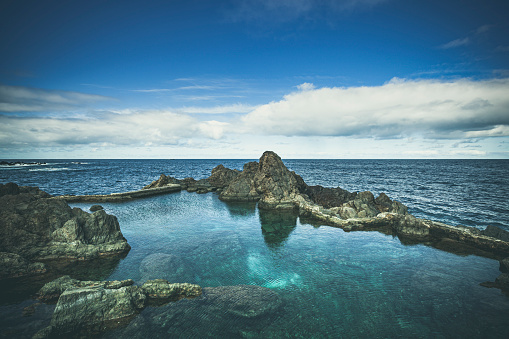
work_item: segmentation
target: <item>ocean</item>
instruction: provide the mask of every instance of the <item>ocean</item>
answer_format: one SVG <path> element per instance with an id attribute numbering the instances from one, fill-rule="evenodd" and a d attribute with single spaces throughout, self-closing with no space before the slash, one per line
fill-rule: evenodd
<path id="1" fill-rule="evenodd" d="M 500 274 L 497 260 L 478 256 L 453 253 L 417 243 L 407 243 L 394 236 L 375 232 L 349 232 L 303 220 L 296 216 L 259 211 L 255 204 L 222 203 L 214 193 L 202 195 L 183 192 L 125 202 L 102 204 L 107 212 L 117 216 L 123 233 L 132 248 L 125 258 L 101 264 L 78 265 L 69 272 L 75 277 L 83 279 L 133 279 L 138 283 L 158 277 L 174 282 L 191 282 L 206 287 L 241 285 L 257 285 L 270 288 L 280 295 L 283 305 L 268 319 L 244 319 L 225 314 L 212 329 L 207 321 L 211 314 L 191 314 L 184 310 L 194 307 L 191 301 L 182 300 L 170 306 L 146 309 L 126 327 L 106 333 L 104 337 L 171 337 L 326 338 L 349 337 L 365 338 L 408 337 L 509 337 L 509 298 L 499 290 L 479 286 L 481 282 L 492 281 Z M 372 191 L 376 196 L 382 192 L 408 206 L 412 215 L 453 225 L 467 225 L 483 229 L 490 224 L 509 230 L 509 160 L 283 160 L 287 167 L 303 177 L 307 184 L 342 188 L 351 191 Z M 23 160 L 45 162 L 45 165 L 0 166 L 0 183 L 14 182 L 20 185 L 37 186 L 51 194 L 106 194 L 140 189 L 164 173 L 181 179 L 189 176 L 199 179 L 208 177 L 212 168 L 218 165 L 241 170 L 245 160 Z M 35 302 L 27 296 L 18 300 L 0 301 L 0 337 L 15 336 L 28 337 L 49 323 L 51 306 L 39 306 L 33 317 L 21 317 L 21 310 Z M 87 210 L 92 204 L 76 203 L 71 205 Z"/>

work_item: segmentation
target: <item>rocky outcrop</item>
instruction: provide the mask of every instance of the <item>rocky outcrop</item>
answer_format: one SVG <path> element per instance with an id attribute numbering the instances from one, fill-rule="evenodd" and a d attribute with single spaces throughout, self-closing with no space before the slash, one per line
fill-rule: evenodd
<path id="1" fill-rule="evenodd" d="M 100 205 L 92 205 L 89 210 L 92 212 L 98 211 L 99 210 L 103 210 L 104 208 Z"/>
<path id="2" fill-rule="evenodd" d="M 409 214 L 406 206 L 397 201 L 393 201 L 383 192 L 376 199 L 371 192 L 349 192 L 340 188 L 328 188 L 320 186 L 308 186 L 300 176 L 288 170 L 278 155 L 267 150 L 257 162 L 250 162 L 245 164 L 242 172 L 233 171 L 221 165 L 215 167 L 210 178 L 197 181 L 191 178 L 176 181 L 189 191 L 203 193 L 220 190 L 219 199 L 229 202 L 258 202 L 258 207 L 263 210 L 287 210 L 296 209 L 301 217 L 313 219 L 329 225 L 343 228 L 347 231 L 362 230 L 378 230 L 419 241 L 436 242 L 447 239 L 498 255 L 509 255 L 509 233 L 491 226 L 482 231 L 472 227 L 452 226 L 415 217 Z M 167 179 L 161 176 L 160 181 L 165 183 Z"/>
<path id="3" fill-rule="evenodd" d="M 278 155 L 268 150 L 261 157 L 259 163 L 251 162 L 246 164 L 243 171 L 231 181 L 221 193 L 219 199 L 226 201 L 259 201 L 259 209 L 298 209 L 315 208 L 330 210 L 331 215 L 344 219 L 376 217 L 380 212 L 388 212 L 406 215 L 407 211 L 405 206 L 398 202 L 390 200 L 383 192 L 376 200 L 371 192 L 349 192 L 340 188 L 325 188 L 321 186 L 308 186 L 300 176 L 288 170 Z"/>
<path id="4" fill-rule="evenodd" d="M 121 281 L 83 281 L 74 279 L 67 275 L 66 275 L 47 283 L 39 290 L 37 294 L 37 298 L 45 302 L 52 302 L 57 301 L 64 292 L 69 289 L 76 289 L 88 287 L 103 287 L 107 289 L 117 289 L 121 287 L 133 285 L 134 281 L 130 279 Z"/>
<path id="5" fill-rule="evenodd" d="M 46 302 L 58 299 L 51 321 L 50 326 L 38 332 L 33 338 L 75 337 L 92 336 L 105 330 L 129 323 L 132 319 L 136 315 L 148 305 L 152 304 L 159 305 L 184 298 L 196 298 L 202 294 L 201 286 L 185 283 L 170 283 L 166 280 L 159 279 L 148 281 L 141 286 L 134 286 L 132 280 L 116 281 L 81 281 L 64 276 L 43 286 L 38 294 L 39 298 Z"/>
<path id="6" fill-rule="evenodd" d="M 255 175 L 254 180 L 255 189 L 261 197 L 259 204 L 259 208 L 274 209 L 292 209 L 298 207 L 295 202 L 300 198 L 299 184 L 294 173 L 290 172 L 283 163 L 280 157 L 273 152 L 267 151 L 261 156 L 258 170 Z"/>
<path id="7" fill-rule="evenodd" d="M 125 286 L 112 288 L 99 285 L 86 287 L 69 288 L 64 291 L 59 298 L 51 320 L 50 326 L 37 333 L 33 338 L 73 337 L 86 335 L 91 336 L 110 328 L 116 327 L 123 321 L 127 323 L 131 317 L 139 313 L 145 306 L 146 296 L 139 286 Z"/>
<path id="8" fill-rule="evenodd" d="M 326 208 L 339 207 L 345 203 L 354 199 L 355 199 L 357 192 L 352 193 L 348 191 L 342 189 L 338 187 L 336 188 L 326 188 L 318 185 L 316 186 L 307 186 L 303 193 L 307 194 L 310 199 L 317 204 L 322 206 Z"/>
<path id="9" fill-rule="evenodd" d="M 202 293 L 202 288 L 198 285 L 186 283 L 170 283 L 166 280 L 162 279 L 156 279 L 154 280 L 150 280 L 144 283 L 141 288 L 149 299 L 154 299 L 160 302 L 175 301 L 179 300 L 183 298 L 192 298 L 200 296 Z"/>
<path id="10" fill-rule="evenodd" d="M 167 176 L 163 174 L 162 173 L 160 177 L 158 180 L 154 181 L 150 184 L 142 188 L 144 189 L 148 189 L 162 187 L 172 184 L 180 184 L 179 180 L 173 177 Z"/>
<path id="11" fill-rule="evenodd" d="M 90 214 L 85 212 L 78 208 L 71 209 L 64 201 L 50 198 L 48 194 L 36 188 L 20 187 L 14 184 L 7 184 L 0 188 L 3 195 L 0 198 L 0 252 L 5 252 L 2 257 L 11 272 L 8 276 L 12 277 L 44 271 L 40 263 L 34 264 L 40 260 L 69 258 L 74 259 L 89 259 L 101 256 L 128 252 L 130 248 L 122 234 L 116 216 L 108 215 L 103 209 Z"/>
<path id="12" fill-rule="evenodd" d="M 509 232 L 506 231 L 498 227 L 492 225 L 488 225 L 485 230 L 481 231 L 482 235 L 498 239 L 507 242 L 509 242 Z"/>
<path id="13" fill-rule="evenodd" d="M 222 189 L 229 185 L 239 174 L 239 171 L 226 168 L 221 164 L 212 169 L 211 174 L 207 180 L 212 186 Z"/>
<path id="14" fill-rule="evenodd" d="M 260 194 L 256 190 L 255 186 L 254 181 L 255 176 L 259 168 L 259 164 L 256 162 L 249 162 L 244 165 L 243 170 L 239 175 L 235 177 L 225 189 L 221 191 L 219 198 L 224 201 L 256 201 L 260 200 Z"/>

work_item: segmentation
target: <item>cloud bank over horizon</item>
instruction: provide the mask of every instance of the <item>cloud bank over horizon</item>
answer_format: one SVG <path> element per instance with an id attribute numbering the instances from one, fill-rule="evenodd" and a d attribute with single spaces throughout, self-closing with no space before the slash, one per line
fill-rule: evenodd
<path id="1" fill-rule="evenodd" d="M 246 115 L 242 120 L 248 129 L 270 135 L 301 136 L 340 136 L 386 138 L 398 138 L 416 136 L 431 139 L 448 139 L 461 138 L 509 136 L 509 79 L 500 79 L 477 81 L 462 79 L 451 81 L 427 80 L 408 80 L 395 78 L 382 86 L 348 87 L 327 87 L 316 89 L 310 84 L 299 85 L 300 91 L 288 94 L 280 101 L 263 105 Z"/>
<path id="2" fill-rule="evenodd" d="M 311 83 L 302 83 L 280 100 L 256 106 L 242 104 L 206 107 L 188 107 L 163 109 L 83 110 L 72 115 L 61 116 L 46 111 L 54 105 L 58 108 L 101 101 L 107 98 L 90 94 L 60 91 L 49 91 L 8 86 L 0 86 L 0 107 L 4 107 L 4 114 L 0 116 L 0 149 L 64 147 L 131 147 L 198 146 L 211 152 L 222 143 L 238 144 L 247 140 L 286 137 L 346 138 L 374 140 L 387 140 L 414 139 L 435 141 L 446 140 L 456 140 L 455 146 L 464 145 L 471 147 L 481 139 L 509 137 L 509 78 L 476 81 L 469 79 L 459 79 L 451 81 L 427 80 L 410 80 L 394 78 L 381 86 L 323 87 L 317 88 Z M 474 156 L 485 156 L 486 152 L 476 149 L 470 149 L 459 154 Z M 416 151 L 415 155 L 436 156 L 440 154 L 435 150 Z M 33 98 L 41 104 L 21 104 L 22 97 Z M 32 113 L 39 111 L 39 116 L 23 116 L 30 109 Z M 22 106 L 19 110 L 11 103 L 18 102 Z M 12 98 L 8 93 L 16 93 Z"/>

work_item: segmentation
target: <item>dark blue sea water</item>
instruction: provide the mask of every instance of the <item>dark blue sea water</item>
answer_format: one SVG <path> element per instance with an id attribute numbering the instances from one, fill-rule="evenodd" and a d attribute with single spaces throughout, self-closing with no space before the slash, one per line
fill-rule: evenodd
<path id="1" fill-rule="evenodd" d="M 91 265 L 70 272 L 74 277 L 96 279 L 134 279 L 138 284 L 157 277 L 176 282 L 191 282 L 207 287 L 247 284 L 267 287 L 277 292 L 283 300 L 280 310 L 268 319 L 244 319 L 225 315 L 213 330 L 205 322 L 209 314 L 188 315 L 185 310 L 190 301 L 183 300 L 171 307 L 147 308 L 127 327 L 106 334 L 107 337 L 162 337 L 323 338 L 353 337 L 358 338 L 429 337 L 438 338 L 509 338 L 509 298 L 498 290 L 481 287 L 480 283 L 493 280 L 500 274 L 497 260 L 471 255 L 458 255 L 421 244 L 404 244 L 396 237 L 375 232 L 346 232 L 337 228 L 309 224 L 292 215 L 259 211 L 254 204 L 228 204 L 218 200 L 216 195 L 182 192 L 121 203 L 103 203 L 106 211 L 117 216 L 123 233 L 132 247 L 126 258 L 104 265 Z M 285 160 L 287 166 L 298 173 L 309 185 L 338 186 L 351 191 L 371 190 L 375 195 L 384 192 L 407 205 L 414 215 L 455 225 L 462 224 L 483 228 L 490 223 L 508 229 L 509 160 Z M 221 163 L 227 167 L 241 169 L 246 160 L 46 160 L 47 165 L 0 168 L 0 183 L 12 181 L 22 185 L 35 185 L 52 194 L 87 194 L 119 192 L 138 189 L 158 178 L 161 173 L 182 178 L 191 176 L 197 179 L 208 177 L 212 168 Z M 0 333 L 15 333 L 20 337 L 28 337 L 50 321 L 41 305 L 32 318 L 20 316 L 21 308 L 34 303 L 27 300 L 0 307 Z M 87 210 L 91 204 L 72 204 Z"/>

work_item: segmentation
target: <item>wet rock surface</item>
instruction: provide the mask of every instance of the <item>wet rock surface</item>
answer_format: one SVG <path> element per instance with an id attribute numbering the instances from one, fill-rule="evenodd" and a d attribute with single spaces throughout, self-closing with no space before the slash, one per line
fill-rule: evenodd
<path id="1" fill-rule="evenodd" d="M 138 286 L 125 286 L 117 288 L 109 288 L 99 285 L 94 286 L 75 288 L 69 288 L 64 291 L 59 298 L 52 317 L 50 326 L 37 333 L 33 338 L 49 338 L 67 336 L 86 335 L 90 335 L 101 332 L 109 328 L 118 326 L 119 322 L 135 315 L 145 306 L 146 295 L 141 290 Z"/>
<path id="2" fill-rule="evenodd" d="M 127 252 L 130 248 L 122 234 L 116 216 L 108 215 L 103 209 L 90 214 L 76 208 L 72 209 L 62 200 L 52 199 L 50 195 L 36 188 L 30 187 L 20 187 L 14 184 L 7 184 L 0 187 L 1 194 L 0 199 L 0 254 L 0 259 L 7 269 L 0 276 L 4 278 L 9 277 L 14 277 L 44 272 L 44 266 L 37 261 L 52 259 L 90 259 L 106 255 L 118 254 Z"/>
<path id="3" fill-rule="evenodd" d="M 240 174 L 233 179 L 221 192 L 219 198 L 224 201 L 247 202 L 252 201 L 256 201 L 260 200 L 260 194 L 256 190 L 254 183 L 254 178 L 258 170 L 259 166 L 258 162 L 249 162 L 244 165 L 243 170 Z"/>
<path id="4" fill-rule="evenodd" d="M 202 288 L 198 285 L 187 283 L 170 283 L 164 279 L 156 279 L 145 282 L 141 287 L 143 291 L 149 299 L 154 299 L 159 302 L 175 301 L 184 298 L 192 298 L 200 296 L 202 293 Z"/>
<path id="5" fill-rule="evenodd" d="M 180 184 L 180 181 L 173 177 L 167 176 L 163 174 L 162 173 L 160 177 L 158 180 L 154 181 L 150 184 L 142 188 L 144 189 L 148 189 L 162 187 L 166 186 L 170 184 Z"/>
<path id="6" fill-rule="evenodd" d="M 162 279 L 148 281 L 141 286 L 133 285 L 133 280 L 113 281 L 82 281 L 64 276 L 44 285 L 38 293 L 39 299 L 45 302 L 52 302 L 58 300 L 49 326 L 38 332 L 33 338 L 80 337 L 88 337 L 96 335 L 106 330 L 114 328 L 128 324 L 136 315 L 148 305 L 148 299 L 155 304 L 162 304 L 184 298 L 195 298 L 202 294 L 201 286 L 184 283 L 178 283 L 174 284 Z"/>
<path id="7" fill-rule="evenodd" d="M 232 170 L 228 168 L 226 168 L 222 165 L 219 165 L 212 169 L 210 177 L 207 179 L 210 184 L 218 188 L 223 188 L 227 186 L 238 176 L 240 172 L 236 170 Z"/>
<path id="8" fill-rule="evenodd" d="M 88 337 L 101 334 L 105 331 L 121 327 L 110 333 L 110 337 L 118 336 L 125 337 L 146 337 L 148 331 L 155 336 L 186 337 L 206 333 L 216 336 L 227 335 L 239 336 L 242 331 L 260 330 L 270 322 L 282 305 L 282 301 L 277 293 L 267 288 L 249 285 L 226 286 L 202 288 L 198 285 L 183 283 L 170 283 L 166 280 L 158 279 L 147 281 L 141 286 L 133 285 L 133 280 L 117 281 L 80 281 L 66 276 L 46 284 L 39 292 L 39 296 L 52 296 L 60 294 L 49 326 L 39 331 L 33 338 L 80 337 Z"/>
<path id="9" fill-rule="evenodd" d="M 37 294 L 37 298 L 45 302 L 52 302 L 58 300 L 61 295 L 68 289 L 73 289 L 89 287 L 96 287 L 100 286 L 109 289 L 115 289 L 126 286 L 130 286 L 134 283 L 131 279 L 119 281 L 83 281 L 76 279 L 71 278 L 71 277 L 67 275 L 56 279 L 46 284 L 41 288 Z"/>

